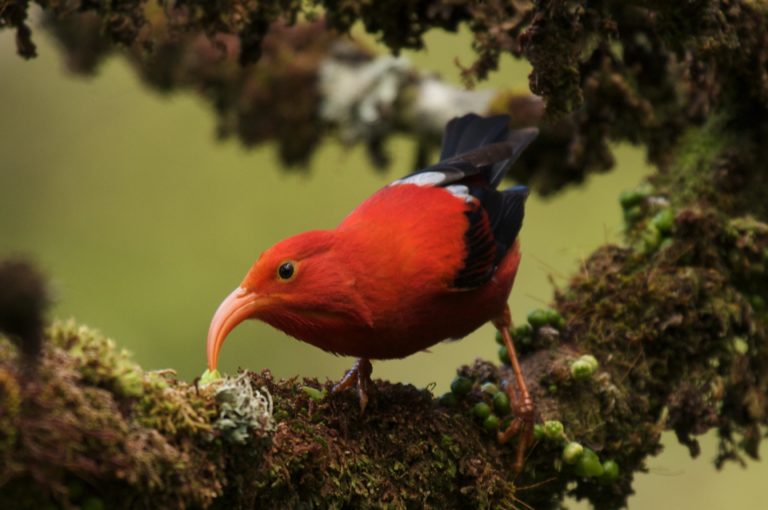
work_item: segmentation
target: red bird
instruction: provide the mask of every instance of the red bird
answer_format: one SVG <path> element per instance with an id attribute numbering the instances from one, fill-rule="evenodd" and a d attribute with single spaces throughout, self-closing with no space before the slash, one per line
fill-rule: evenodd
<path id="1" fill-rule="evenodd" d="M 522 224 L 528 189 L 521 185 L 499 192 L 496 188 L 512 164 L 539 133 L 533 128 L 508 132 L 508 116 L 481 117 L 470 113 L 447 124 L 439 163 L 406 176 L 381 189 L 348 215 L 336 229 L 309 231 L 281 241 L 263 253 L 248 272 L 241 285 L 222 302 L 212 320 L 207 339 L 208 369 L 216 370 L 219 352 L 228 332 L 245 319 L 259 319 L 296 338 L 330 352 L 359 358 L 334 391 L 357 385 L 362 411 L 367 404 L 372 359 L 403 358 L 444 340 L 462 338 L 490 320 L 504 336 L 516 380 L 517 392 L 509 385 L 510 400 L 516 404 L 517 418 L 498 437 L 503 441 L 522 430 L 518 451 L 520 462 L 530 435 L 533 408 L 509 337 L 510 317 L 507 302 L 520 260 L 518 234 Z"/>

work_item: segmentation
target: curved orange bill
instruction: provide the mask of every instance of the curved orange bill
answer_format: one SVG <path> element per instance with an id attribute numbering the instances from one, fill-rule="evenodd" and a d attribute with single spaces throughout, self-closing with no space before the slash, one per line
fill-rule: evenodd
<path id="1" fill-rule="evenodd" d="M 216 369 L 220 350 L 228 334 L 239 324 L 253 315 L 264 304 L 264 298 L 243 288 L 237 288 L 225 298 L 216 311 L 210 325 L 207 338 L 207 359 L 208 369 L 212 371 Z"/>

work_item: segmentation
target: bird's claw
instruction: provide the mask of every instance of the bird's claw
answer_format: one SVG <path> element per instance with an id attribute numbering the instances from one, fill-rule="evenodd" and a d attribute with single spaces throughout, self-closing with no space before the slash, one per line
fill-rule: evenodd
<path id="1" fill-rule="evenodd" d="M 363 414 L 367 405 L 369 399 L 368 392 L 370 388 L 371 380 L 372 366 L 369 360 L 364 358 L 360 358 L 355 363 L 351 369 L 347 371 L 343 378 L 331 389 L 331 393 L 335 393 L 356 386 L 359 398 L 360 410 L 361 415 Z"/>
<path id="2" fill-rule="evenodd" d="M 533 402 L 528 394 L 521 402 L 512 397 L 513 390 L 508 389 L 511 402 L 519 402 L 519 405 L 514 406 L 515 417 L 508 426 L 507 428 L 498 432 L 497 437 L 500 444 L 506 444 L 512 437 L 517 436 L 516 456 L 515 460 L 514 469 L 515 473 L 520 473 L 523 467 L 525 452 L 533 442 L 534 407 Z"/>
<path id="3" fill-rule="evenodd" d="M 498 441 L 503 444 L 507 442 L 514 436 L 518 436 L 514 469 L 519 474 L 523 467 L 525 451 L 533 442 L 534 403 L 527 388 L 512 340 L 510 332 L 511 320 L 509 309 L 507 307 L 500 317 L 492 322 L 502 335 L 510 360 L 510 364 L 514 377 L 514 385 L 510 382 L 507 386 L 507 392 L 515 417 L 506 429 L 498 432 Z"/>

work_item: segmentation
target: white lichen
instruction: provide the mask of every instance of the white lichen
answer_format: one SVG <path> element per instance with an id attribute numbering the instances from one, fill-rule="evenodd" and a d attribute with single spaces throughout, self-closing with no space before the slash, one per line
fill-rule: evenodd
<path id="1" fill-rule="evenodd" d="M 319 88 L 323 98 L 319 114 L 324 120 L 339 126 L 339 134 L 342 142 L 349 144 L 372 137 L 386 127 L 391 119 L 391 113 L 403 82 L 409 73 L 410 65 L 406 59 L 387 56 L 364 60 L 348 58 L 348 52 L 342 46 L 331 53 L 331 57 L 322 62 L 319 71 Z"/>
<path id="2" fill-rule="evenodd" d="M 215 398 L 219 408 L 219 418 L 213 423 L 214 427 L 220 431 L 225 440 L 239 444 L 245 444 L 254 432 L 266 433 L 275 430 L 275 422 L 273 416 L 273 401 L 271 395 L 265 387 L 254 389 L 246 372 L 235 378 L 229 378 L 220 384 L 215 393 Z"/>
<path id="3" fill-rule="evenodd" d="M 498 92 L 492 89 L 480 90 L 467 90 L 444 81 L 433 74 L 421 72 L 406 58 L 387 55 L 371 57 L 350 43 L 339 42 L 320 65 L 318 87 L 322 98 L 319 112 L 322 119 L 338 128 L 341 141 L 347 145 L 375 138 L 392 131 L 403 124 L 409 124 L 418 133 L 439 138 L 447 122 L 451 119 L 471 112 L 482 113 L 487 112 L 491 102 Z"/>

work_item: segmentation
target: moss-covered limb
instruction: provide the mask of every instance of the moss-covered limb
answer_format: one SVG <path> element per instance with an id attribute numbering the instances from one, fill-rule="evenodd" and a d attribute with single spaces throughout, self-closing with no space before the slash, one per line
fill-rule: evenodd
<path id="1" fill-rule="evenodd" d="M 316 0 L 310 1 L 284 0 L 215 2 L 188 0 L 165 6 L 165 14 L 174 20 L 174 34 L 200 32 L 212 35 L 221 33 L 235 36 L 241 41 L 240 62 L 245 64 L 254 62 L 260 58 L 265 36 L 269 33 L 271 24 L 280 19 L 291 24 L 300 19 L 314 19 L 322 12 L 327 16 L 328 26 L 342 32 L 349 32 L 355 24 L 362 21 L 367 31 L 378 36 L 380 40 L 395 52 L 405 48 L 418 49 L 423 47 L 423 36 L 429 29 L 438 28 L 455 31 L 461 22 L 467 24 L 476 36 L 473 45 L 480 58 L 467 72 L 467 76 L 482 78 L 497 66 L 501 51 L 516 51 L 518 45 L 515 38 L 525 26 L 532 7 L 528 0 L 510 2 L 495 0 L 480 2 L 460 2 L 440 0 L 399 0 L 385 4 L 353 0 Z M 42 8 L 57 17 L 75 12 L 93 12 L 101 18 L 103 31 L 109 43 L 128 46 L 144 37 L 152 25 L 151 13 L 158 8 L 143 0 L 129 0 L 120 2 L 39 2 Z M 25 23 L 30 2 L 26 0 L 1 0 L 0 5 L 0 28 L 15 28 L 20 35 L 17 45 L 19 53 L 26 56 L 34 56 L 34 48 L 29 37 L 30 29 Z"/>
<path id="2" fill-rule="evenodd" d="M 565 435 L 558 443 L 538 442 L 518 483 L 524 485 L 551 478 L 549 490 L 526 492 L 527 502 L 538 508 L 550 507 L 566 492 L 590 499 L 599 508 L 616 508 L 631 492 L 632 473 L 642 470 L 646 457 L 660 451 L 659 437 L 662 430 L 673 430 L 694 456 L 699 453 L 695 436 L 713 428 L 721 434 L 717 465 L 749 455 L 755 459 L 768 417 L 768 308 L 768 225 L 762 196 L 768 191 L 760 162 L 764 159 L 760 138 L 763 128 L 758 120 L 747 129 L 744 120 L 723 114 L 685 132 L 672 147 L 673 156 L 652 179 L 650 185 L 622 194 L 628 246 L 603 246 L 594 253 L 567 286 L 557 291 L 554 305 L 565 321 L 546 319 L 550 311 L 529 315 L 530 326 L 515 329 L 525 375 L 537 404 L 538 421 L 556 420 L 564 424 Z M 619 466 L 620 475 L 608 485 L 602 477 L 583 477 L 583 466 L 559 459 L 569 441 L 596 451 L 599 459 Z M 509 379 L 510 373 L 497 374 L 491 366 L 476 366 L 463 372 L 478 382 L 490 378 Z M 600 368 L 585 370 L 584 354 L 594 357 Z"/>
<path id="3" fill-rule="evenodd" d="M 214 39 L 195 33 L 174 37 L 165 25 L 162 11 L 157 11 L 153 25 L 153 50 L 149 55 L 142 45 L 133 45 L 127 56 L 147 84 L 162 91 L 189 90 L 200 93 L 215 109 L 218 119 L 218 132 L 220 137 L 235 136 L 248 146 L 271 141 L 276 142 L 282 161 L 288 165 L 306 163 L 322 139 L 331 135 L 348 145 L 359 143 L 366 145 L 373 162 L 381 167 L 388 161 L 385 140 L 393 135 L 406 135 L 417 139 L 414 167 L 423 166 L 432 161 L 445 124 L 451 117 L 471 111 L 490 114 L 509 113 L 516 128 L 540 124 L 544 111 L 543 102 L 535 96 L 507 90 L 464 90 L 411 66 L 407 60 L 374 54 L 366 48 L 325 29 L 322 21 L 302 23 L 289 27 L 282 23 L 274 24 L 262 44 L 262 56 L 258 63 L 244 67 L 237 64 L 239 43 L 236 37 L 218 34 Z M 574 131 L 569 121 L 562 121 L 542 128 L 542 134 L 536 146 L 526 153 L 516 169 L 516 178 L 544 194 L 552 192 L 570 182 L 579 182 L 588 170 L 586 160 L 571 150 Z M 65 48 L 70 67 L 78 72 L 91 73 L 110 49 L 101 33 L 101 24 L 97 15 L 86 13 L 48 21 L 48 25 Z"/>
<path id="4" fill-rule="evenodd" d="M 589 172 L 608 170 L 615 163 L 608 142 L 614 140 L 645 144 L 653 163 L 666 164 L 679 137 L 726 103 L 738 103 L 747 115 L 761 114 L 768 105 L 768 78 L 765 73 L 768 43 L 765 3 L 745 0 L 704 0 L 690 3 L 603 1 L 583 4 L 558 1 L 509 1 L 461 2 L 440 0 L 375 3 L 354 1 L 320 0 L 313 2 L 184 2 L 161 8 L 150 2 L 46 2 L 41 5 L 68 51 L 70 63 L 88 70 L 115 45 L 129 48 L 138 69 L 148 82 L 165 89 L 188 88 L 205 91 L 217 110 L 221 134 L 236 134 L 247 144 L 277 139 L 285 163 L 304 163 L 325 131 L 339 119 L 324 119 L 322 94 L 316 88 L 319 63 L 339 34 L 346 34 L 358 20 L 393 50 L 423 47 L 423 33 L 432 28 L 452 30 L 463 24 L 471 31 L 479 60 L 465 71 L 468 78 L 484 78 L 504 53 L 527 57 L 533 66 L 530 89 L 543 98 L 548 114 L 542 142 L 527 154 L 534 162 L 521 171 L 522 179 L 546 194 L 585 177 Z M 401 131 L 422 141 L 417 164 L 424 162 L 426 147 L 440 135 L 435 122 L 414 126 L 417 113 L 402 107 L 419 94 L 403 93 L 368 111 L 377 112 L 375 124 L 363 125 L 365 136 L 351 139 L 364 141 L 378 164 L 387 162 L 382 143 L 392 131 Z M 19 0 L 0 1 L 0 27 L 17 27 L 21 50 L 30 54 L 29 31 L 25 20 L 29 2 Z M 515 99 L 505 104 L 503 92 L 488 109 L 473 103 L 465 107 L 479 111 L 505 111 L 539 122 L 542 116 Z M 315 19 L 312 29 L 288 30 L 285 25 Z M 346 134 L 361 129 L 360 122 L 339 129 Z M 259 56 L 262 63 L 255 70 L 250 64 Z M 547 125 L 558 118 L 560 126 Z"/>
<path id="5" fill-rule="evenodd" d="M 514 508 L 515 493 L 510 470 L 511 450 L 498 447 L 492 434 L 486 433 L 467 416 L 436 404 L 430 393 L 407 386 L 378 383 L 369 411 L 362 417 L 353 393 L 314 401 L 301 386 L 321 387 L 317 381 L 276 381 L 267 373 L 249 373 L 201 388 L 178 381 L 171 374 L 144 373 L 109 340 L 95 332 L 71 323 L 56 324 L 49 330 L 37 376 L 29 379 L 17 370 L 16 348 L 5 340 L 0 343 L 0 505 L 5 508 L 86 507 L 98 500 L 110 508 L 260 508 L 331 507 L 380 508 L 433 507 Z"/>
<path id="6" fill-rule="evenodd" d="M 87 329 L 68 324 L 53 325 L 41 356 L 37 374 L 27 377 L 17 372 L 14 351 L 6 341 L 0 348 L 0 371 L 3 381 L 1 395 L 15 394 L 19 402 L 13 414 L 4 412 L 0 469 L 0 500 L 5 508 L 43 508 L 47 502 L 62 508 L 77 508 L 90 499 L 106 500 L 118 506 L 174 507 L 207 506 L 222 490 L 221 466 L 216 447 L 209 447 L 210 420 L 216 411 L 213 401 L 197 394 L 194 388 L 155 374 L 145 374 L 107 339 Z"/>
<path id="7" fill-rule="evenodd" d="M 639 221 L 636 247 L 605 246 L 594 252 L 568 286 L 558 291 L 554 305 L 566 320 L 560 330 L 538 324 L 535 314 L 529 319 L 535 326 L 532 336 L 516 329 L 522 352 L 522 366 L 537 406 L 537 421 L 556 420 L 564 424 L 565 436 L 559 442 L 543 441 L 533 448 L 518 484 L 525 485 L 551 479 L 548 489 L 526 492 L 526 501 L 537 508 L 547 508 L 566 493 L 590 499 L 598 508 L 617 508 L 631 492 L 632 473 L 642 470 L 646 459 L 660 450 L 659 438 L 662 430 L 673 430 L 694 456 L 699 453 L 695 436 L 713 428 L 719 431 L 721 443 L 716 465 L 748 455 L 756 459 L 763 429 L 768 423 L 768 313 L 765 304 L 768 293 L 768 225 L 748 217 L 731 219 L 708 207 L 690 206 L 675 210 L 671 223 L 659 222 L 656 208 L 664 205 L 649 205 L 647 215 Z M 574 441 L 595 451 L 600 460 L 614 462 L 621 468 L 618 478 L 609 484 L 601 477 L 581 477 L 578 464 L 570 465 L 559 458 L 567 441 Z M 476 380 L 511 377 L 507 370 L 498 376 L 493 368 L 477 366 L 464 372 Z M 659 237 L 651 244 L 640 236 L 660 225 Z M 595 357 L 598 367 L 585 370 L 584 354 Z M 642 199 L 657 204 L 658 198 L 650 195 Z"/>
<path id="8" fill-rule="evenodd" d="M 131 62 L 147 84 L 164 92 L 187 90 L 199 92 L 214 108 L 219 121 L 218 132 L 220 137 L 235 136 L 248 146 L 276 140 L 283 162 L 288 165 L 305 164 L 323 136 L 335 135 L 345 144 L 361 143 L 366 145 L 374 163 L 380 166 L 387 162 L 384 140 L 394 134 L 407 134 L 418 140 L 422 159 L 438 146 L 443 126 L 452 116 L 470 111 L 487 112 L 501 109 L 510 101 L 523 105 L 527 101 L 533 104 L 514 115 L 516 124 L 528 126 L 539 122 L 543 111 L 540 101 L 524 94 L 502 94 L 492 90 L 466 91 L 413 68 L 407 60 L 375 55 L 367 48 L 326 28 L 322 20 L 289 25 L 275 21 L 261 43 L 261 57 L 258 63 L 245 66 L 237 64 L 242 42 L 235 36 L 221 32 L 212 37 L 199 32 L 177 34 L 176 21 L 157 8 L 148 14 L 151 27 L 141 44 L 133 44 L 127 52 Z M 57 18 L 49 16 L 47 23 L 64 47 L 71 68 L 77 72 L 92 73 L 111 49 L 102 33 L 102 24 L 97 14 L 85 13 Z M 151 53 L 145 46 L 151 41 Z"/>

